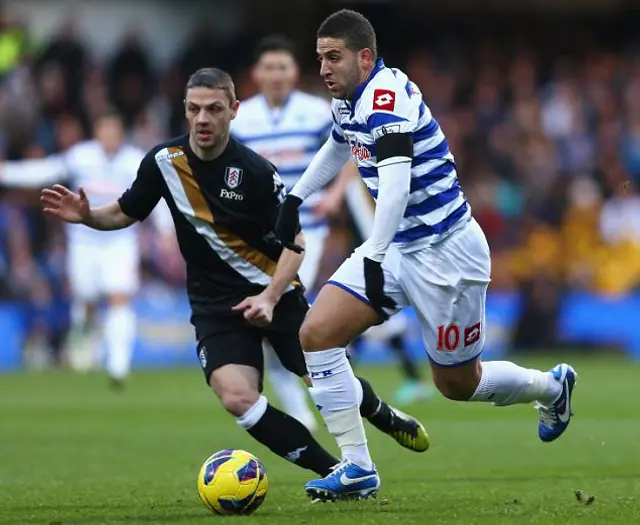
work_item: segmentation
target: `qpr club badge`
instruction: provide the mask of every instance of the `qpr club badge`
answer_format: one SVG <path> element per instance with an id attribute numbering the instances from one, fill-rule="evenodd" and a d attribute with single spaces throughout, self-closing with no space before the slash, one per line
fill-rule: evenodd
<path id="1" fill-rule="evenodd" d="M 241 184 L 243 171 L 241 168 L 233 167 L 226 167 L 224 180 L 226 185 L 231 189 L 235 189 Z"/>

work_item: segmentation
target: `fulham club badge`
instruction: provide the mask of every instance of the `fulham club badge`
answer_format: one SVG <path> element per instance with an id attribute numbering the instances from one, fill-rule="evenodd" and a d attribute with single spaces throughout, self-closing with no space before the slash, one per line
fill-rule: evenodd
<path id="1" fill-rule="evenodd" d="M 227 186 L 231 189 L 235 189 L 241 184 L 243 171 L 241 168 L 233 167 L 226 167 L 225 171 L 225 175 L 224 179 Z"/>

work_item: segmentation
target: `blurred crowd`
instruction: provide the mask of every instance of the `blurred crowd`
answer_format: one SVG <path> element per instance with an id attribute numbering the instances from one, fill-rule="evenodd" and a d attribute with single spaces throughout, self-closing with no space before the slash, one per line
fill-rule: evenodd
<path id="1" fill-rule="evenodd" d="M 404 69 L 423 91 L 424 98 L 444 130 L 456 158 L 462 185 L 491 244 L 494 264 L 492 290 L 522 290 L 541 311 L 551 312 L 565 290 L 585 290 L 605 294 L 623 294 L 633 291 L 640 281 L 640 48 L 634 47 L 633 32 L 616 36 L 616 47 L 609 46 L 586 28 L 573 52 L 549 53 L 549 41 L 541 49 L 535 41 L 521 41 L 511 47 L 492 34 L 464 43 L 449 39 L 438 46 L 397 46 L 387 40 L 381 53 L 390 64 Z M 222 51 L 207 33 L 198 33 L 163 71 L 152 68 L 149 49 L 132 33 L 108 60 L 97 62 L 69 23 L 49 42 L 35 46 L 25 28 L 0 20 L 0 159 L 35 158 L 61 152 L 90 135 L 91 118 L 111 105 L 122 111 L 131 141 L 145 149 L 186 129 L 182 105 L 184 84 L 189 74 L 199 67 L 217 65 L 229 69 L 235 78 L 240 99 L 253 94 L 249 56 L 234 60 L 244 49 Z M 27 299 L 34 309 L 53 300 L 65 301 L 63 230 L 39 213 L 38 192 L 4 188 L 0 197 L 0 299 Z M 183 277 L 178 255 L 157 257 L 151 232 L 143 232 L 144 276 L 179 286 Z M 336 219 L 331 248 L 324 262 L 324 275 L 331 273 L 351 247 L 347 212 Z M 314 61 L 304 58 L 300 88 L 324 94 Z"/>

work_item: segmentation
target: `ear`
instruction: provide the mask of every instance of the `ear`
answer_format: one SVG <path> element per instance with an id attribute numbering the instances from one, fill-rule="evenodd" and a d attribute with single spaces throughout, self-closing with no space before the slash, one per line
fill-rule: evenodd
<path id="1" fill-rule="evenodd" d="M 366 48 L 365 48 L 360 51 L 360 60 L 362 64 L 366 67 L 368 67 L 372 62 L 372 53 L 370 49 Z"/>
<path id="2" fill-rule="evenodd" d="M 237 100 L 232 104 L 231 109 L 231 118 L 232 120 L 236 118 L 240 106 L 240 102 Z"/>
<path id="3" fill-rule="evenodd" d="M 186 118 L 187 114 L 187 106 L 186 99 L 187 98 L 183 99 L 183 103 L 185 115 Z"/>

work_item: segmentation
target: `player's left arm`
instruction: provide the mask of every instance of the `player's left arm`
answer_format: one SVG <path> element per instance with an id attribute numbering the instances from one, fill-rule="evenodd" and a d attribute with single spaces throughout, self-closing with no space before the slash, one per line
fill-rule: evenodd
<path id="1" fill-rule="evenodd" d="M 416 123 L 412 121 L 409 97 L 406 93 L 389 90 L 373 90 L 372 110 L 367 119 L 367 125 L 375 139 L 378 180 L 378 191 L 371 235 L 367 241 L 364 262 L 366 294 L 374 308 L 383 319 L 387 317 L 383 308 L 395 308 L 395 301 L 384 294 L 384 276 L 381 264 L 404 216 L 410 192 L 411 168 L 413 153 L 413 133 Z"/>
<path id="2" fill-rule="evenodd" d="M 372 232 L 368 241 L 367 257 L 379 263 L 383 260 L 390 245 L 397 231 L 405 211 L 410 191 L 413 138 L 411 134 L 403 133 L 393 133 L 384 136 L 376 141 L 377 164 L 379 184 Z"/>
<path id="3" fill-rule="evenodd" d="M 410 193 L 411 169 L 413 154 L 413 135 L 417 122 L 407 92 L 377 89 L 373 90 L 372 105 L 373 111 L 367 116 L 367 125 L 375 140 L 375 146 L 379 186 L 372 232 L 367 244 L 367 256 L 370 260 L 381 263 L 397 231 L 404 214 Z"/>
<path id="4" fill-rule="evenodd" d="M 237 312 L 242 312 L 245 319 L 254 326 L 263 327 L 268 325 L 272 322 L 274 309 L 282 296 L 295 279 L 303 260 L 303 255 L 284 248 L 279 259 L 274 273 L 269 284 L 259 295 L 248 297 L 231 309 Z M 296 235 L 295 242 L 304 247 L 304 237 L 301 231 Z"/>
<path id="5" fill-rule="evenodd" d="M 302 263 L 304 255 L 300 253 L 284 248 L 279 259 L 273 276 L 270 283 L 263 292 L 268 299 L 272 301 L 275 306 L 287 289 L 296 278 Z M 304 233 L 300 232 L 295 236 L 295 243 L 303 248 L 305 245 Z"/>

